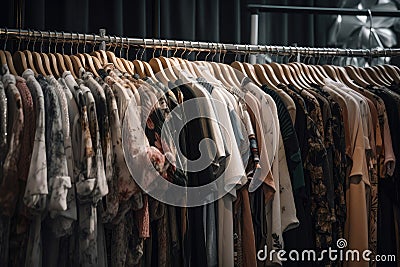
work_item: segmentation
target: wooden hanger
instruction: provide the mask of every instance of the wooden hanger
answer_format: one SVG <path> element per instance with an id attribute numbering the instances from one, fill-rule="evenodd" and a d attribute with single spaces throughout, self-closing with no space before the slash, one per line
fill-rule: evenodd
<path id="1" fill-rule="evenodd" d="M 35 69 L 37 70 L 38 74 L 44 75 L 44 76 L 48 75 L 45 69 L 44 68 L 44 64 L 42 60 L 42 58 L 39 52 L 33 51 L 32 50 L 33 61 Z M 43 39 L 40 45 L 40 51 L 42 51 L 43 43 Z M 39 31 L 39 32 L 41 35 L 43 34 Z M 35 41 L 36 43 L 36 38 Z"/>
<path id="2" fill-rule="evenodd" d="M 207 62 L 197 61 L 197 58 L 198 54 L 197 54 L 195 59 L 196 61 L 194 62 L 188 61 L 190 60 L 183 59 L 183 54 L 185 54 L 186 50 L 186 45 L 185 41 L 183 41 L 185 49 L 183 53 L 181 54 L 180 59 L 178 56 L 177 60 L 181 62 L 183 67 L 184 68 L 190 73 L 194 76 L 201 76 L 199 69 L 194 67 L 196 64 L 200 64 L 203 63 L 204 65 L 205 66 L 210 67 L 210 66 Z M 211 68 L 209 68 L 210 72 L 213 73 L 213 69 Z M 192 42 L 191 41 L 189 45 L 193 48 Z M 189 49 L 189 53 L 188 56 L 193 51 Z"/>
<path id="3" fill-rule="evenodd" d="M 56 63 L 59 71 L 59 77 L 62 77 L 63 73 L 68 70 L 65 64 L 64 58 L 62 54 L 58 53 L 56 48 L 58 39 L 57 32 L 56 35 L 56 43 L 54 55 L 56 59 Z M 62 48 L 62 52 L 64 55 L 64 41 L 63 39 Z"/>
<path id="4" fill-rule="evenodd" d="M 309 55 L 309 59 L 310 59 L 311 59 L 311 55 L 307 54 L 305 58 L 304 59 L 304 63 L 300 62 L 298 62 L 298 65 L 300 69 L 304 71 L 305 75 L 306 76 L 308 77 L 311 83 L 315 84 L 320 85 L 320 86 L 324 84 L 322 80 L 324 79 L 319 77 L 323 76 L 321 74 L 321 76 L 317 74 L 314 68 L 309 64 L 309 60 L 308 61 L 306 65 L 306 60 Z"/>
<path id="5" fill-rule="evenodd" d="M 13 63 L 13 59 L 9 51 L 6 50 L 6 45 L 8 38 L 8 31 L 6 27 L 5 29 L 5 33 L 6 37 L 4 45 L 4 50 L 3 50 L 6 60 L 8 68 L 11 74 L 16 75 L 17 75 L 17 73 L 16 71 Z"/>
<path id="6" fill-rule="evenodd" d="M 307 67 L 303 67 L 300 62 L 292 62 L 288 64 L 296 71 L 296 72 L 299 77 L 304 81 L 307 86 L 311 84 L 316 84 L 311 75 L 310 72 Z"/>
<path id="7" fill-rule="evenodd" d="M 55 77 L 57 78 L 61 77 L 62 73 L 58 70 L 58 66 L 57 57 L 52 53 L 51 52 L 51 33 L 49 30 L 49 43 L 48 56 L 51 64 L 50 64 L 52 71 L 53 72 Z M 56 53 L 56 43 L 57 45 L 56 41 L 55 44 L 54 49 Z"/>
<path id="8" fill-rule="evenodd" d="M 22 38 L 21 34 L 19 37 L 19 41 L 17 51 L 14 53 L 13 58 L 14 65 L 16 70 L 19 75 L 23 75 L 22 74 L 28 67 L 27 59 L 25 55 L 21 50 L 20 52 L 20 47 Z"/>
<path id="9" fill-rule="evenodd" d="M 6 56 L 3 50 L 0 50 L 0 59 L 1 65 L 0 67 L 4 65 L 7 65 L 7 61 Z"/>
<path id="10" fill-rule="evenodd" d="M 286 64 L 282 64 L 270 63 L 271 67 L 275 70 L 282 71 L 284 76 L 289 80 L 290 84 L 291 84 L 297 88 L 304 88 L 302 89 L 308 88 L 308 85 L 306 85 L 305 81 L 301 80 L 298 76 L 296 72 L 290 65 Z M 283 48 L 283 54 L 285 54 L 285 48 Z M 291 54 L 288 60 L 289 62 L 290 60 L 290 59 L 292 55 Z"/>
<path id="11" fill-rule="evenodd" d="M 80 57 L 77 56 L 78 52 L 79 44 L 78 42 L 76 49 L 76 53 L 77 54 L 73 55 L 73 44 L 74 42 L 73 35 L 71 32 L 71 44 L 70 53 L 67 60 L 65 56 L 64 58 L 67 63 L 67 66 L 71 66 L 71 74 L 73 73 L 74 78 L 80 78 L 79 73 L 80 75 L 80 68 L 84 68 L 84 67 L 81 61 Z M 79 34 L 78 37 L 79 39 Z"/>
<path id="12" fill-rule="evenodd" d="M 168 81 L 171 81 L 171 77 L 168 77 L 164 70 L 162 63 L 160 60 L 160 59 L 154 57 L 155 55 L 155 51 L 156 51 L 154 39 L 153 40 L 153 52 L 152 57 L 149 62 L 149 66 L 150 65 L 152 70 L 156 73 L 155 77 L 161 82 L 165 85 L 169 84 L 168 83 Z"/>
<path id="13" fill-rule="evenodd" d="M 349 77 L 360 85 L 365 88 L 365 87 L 369 85 L 369 83 L 365 81 L 363 77 L 359 76 L 355 69 L 349 66 L 345 66 L 344 68 Z"/>
<path id="14" fill-rule="evenodd" d="M 234 69 L 230 66 L 226 64 L 223 63 L 224 56 L 221 63 L 221 59 L 222 49 L 223 47 L 225 50 L 225 46 L 223 44 L 220 49 L 218 60 L 218 63 L 217 63 L 222 71 L 222 73 L 225 79 L 230 85 L 235 87 L 240 88 L 241 86 L 239 79 L 238 79 Z"/>
<path id="15" fill-rule="evenodd" d="M 247 74 L 247 75 L 253 82 L 259 86 L 261 86 L 261 82 L 258 79 L 255 71 L 254 66 L 249 63 L 245 62 L 243 62 L 242 65 L 244 69 Z M 250 54 L 251 53 L 247 54 L 250 55 Z"/>
<path id="16" fill-rule="evenodd" d="M 65 52 L 64 48 L 66 40 L 65 37 L 64 32 L 61 32 L 62 36 L 62 43 L 63 41 L 62 48 L 62 54 L 56 53 L 55 55 L 58 60 L 59 67 L 64 71 L 64 67 L 66 71 L 70 71 L 71 75 L 76 79 L 77 77 L 73 68 L 73 65 L 71 60 L 69 56 L 65 54 Z M 71 41 L 71 52 L 70 52 L 72 55 L 72 38 Z"/>
<path id="17" fill-rule="evenodd" d="M 389 75 L 390 74 L 386 72 L 385 68 L 381 65 L 376 65 L 372 67 L 373 69 L 377 70 L 379 74 L 383 77 L 384 77 L 385 80 L 391 84 L 394 80 L 394 78 Z"/>
<path id="18" fill-rule="evenodd" d="M 40 52 L 39 54 L 42 60 L 43 64 L 43 69 L 44 69 L 46 74 L 43 75 L 52 75 L 54 76 L 52 72 L 50 60 L 47 54 L 43 52 L 43 40 L 44 42 L 43 34 L 40 30 L 39 32 L 41 36 L 41 45 Z"/>
<path id="19" fill-rule="evenodd" d="M 138 60 L 138 53 L 140 52 L 140 48 L 139 48 L 136 53 L 135 59 L 132 62 L 135 68 L 135 72 L 139 75 L 140 78 L 145 78 L 147 75 L 145 71 L 145 68 L 143 62 L 140 60 Z M 144 45 L 145 46 L 142 53 L 141 54 L 141 60 L 143 57 L 143 55 L 146 49 L 146 44 L 145 39 L 143 39 Z"/>
<path id="20" fill-rule="evenodd" d="M 236 45 L 237 51 L 236 55 L 235 53 L 235 58 L 234 62 L 231 63 L 231 67 L 232 67 L 237 70 L 241 72 L 242 74 L 243 72 L 243 75 L 247 77 L 247 74 L 245 69 L 244 68 L 243 64 L 239 61 L 237 59 L 238 52 L 238 48 Z"/>
<path id="21" fill-rule="evenodd" d="M 208 43 L 208 48 L 209 50 L 204 59 L 205 60 L 197 60 L 197 55 L 196 57 L 196 61 L 194 62 L 185 61 L 189 70 L 193 70 L 192 74 L 193 76 L 204 77 L 207 79 L 211 79 L 213 78 L 208 78 L 208 75 L 210 75 L 214 78 L 218 78 L 220 71 L 218 67 L 213 67 L 213 66 L 208 60 L 208 56 L 211 54 L 210 43 Z M 202 68 L 199 67 L 206 67 L 208 71 L 208 73 L 203 73 Z M 226 82 L 219 79 L 225 86 L 226 86 Z M 186 46 L 185 44 L 185 49 L 181 56 L 186 52 Z M 216 70 L 219 74 L 217 76 Z"/>
<path id="22" fill-rule="evenodd" d="M 400 76 L 400 68 L 394 65 L 389 65 L 393 67 L 392 68 L 396 70 L 396 71 Z M 386 64 L 385 63 L 385 65 L 386 65 Z"/>
<path id="23" fill-rule="evenodd" d="M 146 77 L 150 77 L 156 80 L 157 80 L 153 71 L 150 65 L 145 61 L 135 59 L 133 62 L 136 71 L 139 75 L 142 78 Z M 142 59 L 145 49 L 142 54 L 141 59 Z"/>
<path id="24" fill-rule="evenodd" d="M 161 45 L 161 49 L 159 58 L 162 64 L 165 71 L 169 71 L 177 78 L 179 75 L 179 69 L 181 68 L 177 68 L 175 65 L 175 60 L 170 59 L 168 56 L 168 47 L 167 48 L 167 55 L 165 58 L 163 55 L 163 43 L 161 39 L 160 38 Z M 167 45 L 168 46 L 168 42 Z M 175 80 L 177 80 L 176 78 Z"/>
<path id="25" fill-rule="evenodd" d="M 387 64 L 383 64 L 382 67 L 386 70 L 384 71 L 390 75 L 390 77 L 391 77 L 397 82 L 395 83 L 400 83 L 400 75 L 396 70 L 394 67 L 394 66 Z"/>
<path id="26" fill-rule="evenodd" d="M 81 61 L 79 57 L 75 55 L 70 55 L 69 57 L 71 61 L 73 67 L 74 73 L 80 73 L 80 68 L 84 68 Z M 77 78 L 80 78 L 78 75 Z"/>
<path id="27" fill-rule="evenodd" d="M 262 85 L 266 85 L 271 89 L 277 90 L 278 88 L 275 86 L 280 83 L 280 82 L 276 80 L 272 81 L 271 80 L 269 76 L 266 72 L 264 67 L 260 64 L 255 64 L 254 67 L 256 73 L 258 78 L 262 84 Z"/>
<path id="28" fill-rule="evenodd" d="M 127 42 L 126 59 L 122 57 L 121 52 L 124 47 L 124 42 L 122 36 L 121 39 L 121 46 L 120 55 L 121 62 L 123 65 L 128 74 L 132 76 L 134 75 L 134 68 L 132 68 L 133 64 L 131 65 L 127 59 L 128 59 L 129 46 L 129 42 L 128 38 L 126 38 Z"/>
<path id="29" fill-rule="evenodd" d="M 10 52 L 5 50 L 4 52 L 6 56 L 7 62 L 8 67 L 10 71 L 10 73 L 16 76 L 18 75 L 16 71 L 13 63 L 13 59 L 11 54 Z"/>
<path id="30" fill-rule="evenodd" d="M 229 87 L 234 86 L 224 77 L 228 75 L 226 72 L 224 76 L 223 72 L 225 72 L 225 70 L 222 70 L 219 64 L 215 62 L 214 63 L 214 58 L 217 52 L 217 50 L 215 50 L 210 62 L 205 61 L 205 63 L 208 63 L 209 67 L 210 65 L 213 71 L 214 71 L 214 75 L 218 80 L 222 82 L 222 84 L 229 88 Z M 215 45 L 211 44 L 212 46 L 211 50 L 212 49 L 215 47 L 213 46 Z"/>
<path id="31" fill-rule="evenodd" d="M 102 50 L 98 51 L 95 51 L 96 43 L 96 36 L 97 35 L 93 34 L 94 40 L 93 49 L 91 53 L 89 54 L 93 57 L 93 60 L 96 66 L 95 67 L 97 68 L 96 70 L 102 69 L 104 65 L 108 63 L 105 60 L 107 57 L 105 53 L 106 52 Z M 98 68 L 97 69 L 98 66 L 96 65 L 100 65 L 102 67 Z M 97 60 L 94 59 L 95 57 Z"/>
<path id="32" fill-rule="evenodd" d="M 377 79 L 381 81 L 387 86 L 388 86 L 392 83 L 393 79 L 387 77 L 385 72 L 385 74 L 384 75 L 380 68 L 376 67 L 377 68 L 371 67 L 366 67 L 365 69 L 372 78 L 373 78 L 374 74 L 375 74 Z"/>
<path id="33" fill-rule="evenodd" d="M 307 64 L 308 67 L 313 74 L 315 79 L 319 82 L 321 82 L 323 83 L 319 85 L 324 85 L 324 78 L 327 78 L 328 76 L 324 70 L 322 66 L 319 66 L 319 62 L 320 58 L 319 52 L 317 52 L 318 59 L 316 64 L 315 65 L 311 64 Z M 311 53 L 308 52 L 308 56 L 309 54 L 311 59 Z"/>
<path id="34" fill-rule="evenodd" d="M 289 50 L 290 56 L 288 60 L 289 63 L 286 64 L 287 68 L 293 73 L 298 82 L 302 87 L 303 88 L 309 88 L 311 83 L 305 76 L 301 69 L 299 68 L 298 64 L 294 62 L 290 62 L 290 60 L 295 54 L 292 53 L 292 49 L 290 46 Z"/>
<path id="35" fill-rule="evenodd" d="M 197 76 L 196 69 L 192 66 L 196 64 L 195 63 L 186 61 L 181 58 L 175 56 L 178 50 L 178 45 L 176 40 L 175 43 L 176 47 L 171 59 L 174 63 L 173 64 L 176 68 L 177 71 L 185 71 L 189 73 L 194 76 Z M 186 45 L 184 41 L 183 41 L 185 48 L 184 52 L 180 55 L 182 56 L 186 50 Z M 181 75 L 177 74 L 178 77 Z M 197 60 L 197 55 L 196 57 L 196 62 Z"/>
<path id="36" fill-rule="evenodd" d="M 86 52 L 86 34 L 84 34 L 84 38 L 83 53 L 81 55 L 85 58 L 85 62 L 87 62 L 86 69 L 90 71 L 96 77 L 100 76 L 99 75 L 97 72 L 98 68 L 96 70 L 96 66 L 95 66 L 93 61 L 93 57 L 87 53 Z"/>
<path id="37" fill-rule="evenodd" d="M 121 56 L 121 52 L 123 47 L 123 39 L 121 36 L 121 46 L 119 52 L 119 57 L 115 57 L 116 61 L 118 64 L 118 69 L 123 73 L 129 73 L 125 66 L 125 65 Z M 115 45 L 114 52 L 113 52 L 115 56 L 115 52 L 118 45 L 117 41 L 117 37 L 115 36 L 114 36 L 116 44 Z"/>
<path id="38" fill-rule="evenodd" d="M 180 62 L 176 57 L 175 59 L 175 55 L 177 51 L 177 43 L 175 40 L 175 46 L 176 44 L 175 51 L 172 56 L 173 57 L 168 57 L 169 55 L 169 51 L 167 50 L 167 59 L 169 60 L 175 74 L 178 78 L 180 77 L 180 73 L 184 70 L 188 72 L 190 72 L 188 68 L 186 63 L 182 64 Z M 168 43 L 167 44 L 168 46 Z"/>
<path id="39" fill-rule="evenodd" d="M 330 78 L 335 81 L 337 82 L 341 80 L 339 79 L 337 74 L 335 70 L 331 65 L 326 64 L 324 65 L 323 66 L 324 70 L 325 70 L 329 77 Z"/>
<path id="40" fill-rule="evenodd" d="M 42 59 L 39 53 L 35 51 L 32 51 L 33 61 L 35 68 L 38 72 L 38 74 L 40 74 L 46 76 L 47 74 L 45 70 L 44 69 L 44 65 L 42 61 Z"/>
<path id="41" fill-rule="evenodd" d="M 117 68 L 117 69 L 122 71 L 123 69 L 123 67 L 121 67 L 119 62 L 118 62 L 116 57 L 115 54 L 116 45 L 115 44 L 114 51 L 115 52 L 113 52 L 109 51 L 110 50 L 105 51 L 106 55 L 107 55 L 108 63 L 113 63 L 115 68 Z M 109 36 L 110 41 L 111 41 L 111 37 Z"/>
<path id="42" fill-rule="evenodd" d="M 364 68 L 358 67 L 356 67 L 361 74 L 362 77 L 370 84 L 376 86 L 380 86 L 379 83 L 380 82 L 375 81 L 367 72 Z"/>
<path id="43" fill-rule="evenodd" d="M 350 88 L 358 91 L 359 90 L 359 86 L 355 84 L 351 78 L 346 71 L 344 67 L 336 67 L 338 71 L 340 76 L 341 76 L 341 79 L 345 85 L 346 85 Z"/>
<path id="44" fill-rule="evenodd" d="M 240 82 L 236 73 L 237 70 L 231 67 L 231 66 L 224 63 L 225 54 L 226 54 L 225 46 L 223 43 L 220 49 L 219 59 L 219 63 L 218 63 L 226 80 L 231 84 L 236 87 L 239 88 L 241 87 L 241 82 Z M 222 48 L 224 49 L 225 53 L 224 52 L 222 59 L 222 63 L 220 57 L 222 53 Z"/>
<path id="45" fill-rule="evenodd" d="M 304 89 L 309 87 L 308 83 L 302 78 L 301 73 L 293 66 L 295 65 L 285 64 L 281 64 L 282 68 L 284 72 L 287 77 L 290 75 L 293 77 L 296 82 L 297 83 L 293 84 L 295 87 L 302 88 Z M 288 61 L 289 63 L 293 55 L 290 50 L 290 58 L 289 56 Z"/>
<path id="46" fill-rule="evenodd" d="M 287 64 L 292 67 L 296 72 L 296 73 L 299 77 L 300 78 L 305 82 L 305 85 L 309 85 L 310 84 L 315 83 L 311 78 L 309 71 L 305 72 L 303 68 L 302 67 L 299 62 L 291 62 Z M 296 49 L 296 55 L 298 52 L 298 48 L 294 48 Z"/>
<path id="47" fill-rule="evenodd" d="M 167 58 L 163 56 L 163 43 L 161 39 L 160 38 L 161 47 L 160 54 L 159 58 L 158 58 L 162 65 L 166 74 L 170 81 L 174 81 L 178 80 L 178 78 L 174 71 L 174 69 L 172 66 L 171 61 Z"/>

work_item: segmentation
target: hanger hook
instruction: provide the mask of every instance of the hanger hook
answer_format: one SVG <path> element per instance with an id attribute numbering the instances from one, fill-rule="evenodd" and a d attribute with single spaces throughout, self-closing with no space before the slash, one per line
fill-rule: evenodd
<path id="1" fill-rule="evenodd" d="M 54 40 L 55 38 L 54 45 L 54 53 L 57 53 L 57 49 L 58 39 L 57 31 L 54 31 L 55 35 L 55 36 Z"/>
<path id="2" fill-rule="evenodd" d="M 249 46 L 250 45 L 245 45 L 245 58 L 244 62 L 249 62 L 250 51 Z"/>
<path id="3" fill-rule="evenodd" d="M 26 46 L 26 50 L 29 50 L 29 45 L 31 40 L 30 39 L 30 35 L 31 33 L 29 28 L 27 29 L 28 33 L 28 41 Z"/>
<path id="4" fill-rule="evenodd" d="M 95 50 L 96 42 L 96 34 L 93 33 L 93 39 L 92 52 L 96 51 Z"/>
<path id="5" fill-rule="evenodd" d="M 221 59 L 222 48 L 222 44 L 218 43 L 217 44 L 217 49 L 218 59 L 218 63 L 221 63 L 220 59 Z M 218 51 L 219 48 L 219 53 Z"/>
<path id="6" fill-rule="evenodd" d="M 48 41 L 49 39 L 48 44 L 48 53 L 51 53 L 51 38 L 52 40 L 51 35 L 51 31 L 49 30 L 48 32 L 49 36 Z"/>
<path id="7" fill-rule="evenodd" d="M 305 46 L 303 61 L 304 64 L 307 64 L 307 59 L 312 56 L 310 56 L 310 51 L 309 53 L 310 49 L 306 47 Z M 301 55 L 300 57 L 300 63 L 301 61 Z"/>
<path id="8" fill-rule="evenodd" d="M 245 45 L 244 52 L 244 57 L 243 62 L 248 62 L 246 61 L 247 59 L 246 60 L 247 54 L 247 45 Z"/>
<path id="9" fill-rule="evenodd" d="M 198 61 L 198 56 L 199 56 L 201 52 L 201 48 L 199 40 L 198 43 L 198 49 L 197 53 L 195 57 L 195 61 Z"/>
<path id="10" fill-rule="evenodd" d="M 333 57 L 331 59 L 331 65 L 334 65 L 334 61 L 337 56 L 337 51 L 334 49 L 330 49 L 333 54 Z"/>
<path id="11" fill-rule="evenodd" d="M 218 63 L 221 63 L 221 56 L 222 52 L 223 44 L 221 44 L 217 47 L 219 47 L 218 59 Z"/>
<path id="12" fill-rule="evenodd" d="M 292 57 L 292 48 L 293 47 L 289 46 L 289 53 L 288 62 L 286 63 L 290 63 L 290 61 Z"/>
<path id="13" fill-rule="evenodd" d="M 161 41 L 161 37 L 159 40 L 161 44 L 160 56 L 163 56 L 164 45 L 162 39 Z"/>
<path id="14" fill-rule="evenodd" d="M 224 51 L 222 59 L 222 63 L 225 64 L 225 59 L 226 53 L 227 53 L 225 44 L 222 44 Z"/>
<path id="15" fill-rule="evenodd" d="M 316 56 L 318 51 L 317 50 L 313 50 L 313 51 L 309 48 L 310 55 L 310 59 L 308 63 L 309 65 L 312 57 L 314 59 L 313 62 L 315 62 L 315 54 Z"/>
<path id="16" fill-rule="evenodd" d="M 214 50 L 214 52 L 211 58 L 211 62 L 215 61 L 214 60 L 214 58 L 216 54 L 216 49 L 214 49 L 214 43 L 210 43 L 212 44 L 212 50 Z"/>
<path id="17" fill-rule="evenodd" d="M 279 51 L 279 47 L 277 46 L 275 46 L 276 58 L 275 60 L 278 64 L 280 60 Z M 282 56 L 281 62 L 284 62 L 282 61 L 283 57 Z"/>
<path id="18" fill-rule="evenodd" d="M 108 33 L 108 46 L 110 48 L 112 42 L 111 41 L 111 37 Z M 107 45 L 104 47 L 106 47 L 105 51 L 106 49 L 107 51 Z"/>
<path id="19" fill-rule="evenodd" d="M 71 37 L 70 40 L 71 38 L 70 42 L 71 41 L 70 49 L 70 53 L 72 56 L 73 52 L 73 36 L 72 32 L 70 33 Z"/>
<path id="20" fill-rule="evenodd" d="M 42 53 L 43 43 L 43 34 L 39 29 L 39 33 L 41 37 L 40 52 L 41 53 Z"/>
<path id="21" fill-rule="evenodd" d="M 205 58 L 205 61 L 207 61 L 209 55 L 211 54 L 210 44 L 209 42 L 207 46 L 208 52 Z"/>
<path id="22" fill-rule="evenodd" d="M 130 47 L 129 38 L 127 37 L 125 37 L 127 46 L 125 58 L 127 59 L 125 60 L 129 60 L 129 53 Z"/>
<path id="23" fill-rule="evenodd" d="M 178 50 L 178 45 L 177 40 L 174 40 L 175 44 L 175 50 L 172 56 L 172 57 L 176 57 L 175 56 Z"/>
<path id="24" fill-rule="evenodd" d="M 286 47 L 283 46 L 282 49 L 283 51 L 281 59 L 281 64 L 285 63 L 284 62 L 284 58 L 286 53 Z M 278 48 L 277 49 L 278 51 Z"/>
<path id="25" fill-rule="evenodd" d="M 121 37 L 120 35 L 121 45 L 120 49 L 119 54 L 120 59 L 122 56 L 122 50 L 124 46 L 124 43 L 122 35 Z"/>
<path id="26" fill-rule="evenodd" d="M 114 36 L 114 40 L 113 44 L 114 46 L 113 53 L 115 54 L 116 49 L 118 45 L 117 40 L 117 38 L 115 34 Z"/>
<path id="27" fill-rule="evenodd" d="M 189 41 L 189 46 L 188 50 L 189 52 L 186 57 L 188 59 L 189 59 L 189 55 L 192 53 L 193 49 L 192 41 Z"/>
<path id="28" fill-rule="evenodd" d="M 170 51 L 169 40 L 168 39 L 164 40 L 166 41 L 166 50 L 165 48 L 166 52 L 166 58 L 169 58 L 169 49 Z"/>
<path id="29" fill-rule="evenodd" d="M 18 29 L 19 33 L 19 37 L 18 48 L 18 52 L 20 50 L 21 38 L 22 37 L 21 34 L 21 29 L 20 28 Z"/>
<path id="30" fill-rule="evenodd" d="M 75 33 L 77 34 L 77 38 L 78 40 L 76 49 L 77 53 L 75 54 L 79 54 L 79 46 L 81 41 L 79 40 L 81 40 L 80 37 L 79 33 Z"/>
<path id="31" fill-rule="evenodd" d="M 144 48 L 141 55 L 141 59 L 140 60 L 142 61 L 144 53 L 145 53 L 147 46 L 146 40 L 143 38 L 144 46 Z"/>
<path id="32" fill-rule="evenodd" d="M 180 56 L 183 60 L 183 55 L 185 54 L 187 49 L 186 44 L 186 42 L 184 41 L 182 41 L 184 46 L 184 50 L 181 54 Z"/>
<path id="33" fill-rule="evenodd" d="M 153 44 L 153 51 L 152 58 L 156 57 L 155 56 L 155 52 L 156 50 L 155 46 L 155 42 L 154 38 L 152 38 Z"/>
<path id="34" fill-rule="evenodd" d="M 63 41 L 62 46 L 62 53 L 64 56 L 64 52 L 65 40 L 65 35 L 63 30 L 62 33 L 61 31 Z"/>
<path id="35" fill-rule="evenodd" d="M 308 65 L 309 65 L 312 57 L 311 48 L 307 47 L 309 48 L 305 48 L 306 55 L 304 63 Z"/>
<path id="36" fill-rule="evenodd" d="M 83 53 L 86 53 L 86 48 L 87 40 L 87 36 L 85 32 L 84 34 L 84 38 L 83 49 Z"/>
<path id="37" fill-rule="evenodd" d="M 6 26 L 5 28 L 5 36 L 4 49 L 3 48 L 4 52 L 6 49 L 6 45 L 8 38 L 8 30 Z"/>

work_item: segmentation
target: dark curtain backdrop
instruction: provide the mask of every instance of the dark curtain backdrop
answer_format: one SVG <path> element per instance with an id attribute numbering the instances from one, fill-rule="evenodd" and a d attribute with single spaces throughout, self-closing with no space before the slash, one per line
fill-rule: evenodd
<path id="1" fill-rule="evenodd" d="M 234 43 L 250 43 L 250 13 L 245 6 L 250 3 L 285 5 L 316 6 L 327 6 L 334 7 L 335 2 L 323 0 L 0 0 L 0 27 L 19 28 L 42 30 L 53 30 L 69 32 L 98 33 L 99 28 L 106 28 L 107 34 L 143 38 L 163 38 L 183 40 Z M 326 46 L 328 28 L 332 21 L 332 16 L 319 16 L 295 14 L 278 14 L 264 13 L 260 15 L 259 38 L 259 44 L 275 44 L 307 46 Z"/>

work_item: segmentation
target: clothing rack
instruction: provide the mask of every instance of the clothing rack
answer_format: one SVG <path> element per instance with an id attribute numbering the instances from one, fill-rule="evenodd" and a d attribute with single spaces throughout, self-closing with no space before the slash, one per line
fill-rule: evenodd
<path id="1" fill-rule="evenodd" d="M 70 33 L 58 31 L 50 31 L 28 30 L 0 28 L 0 39 L 4 39 L 4 47 L 0 47 L 0 49 L 5 49 L 8 40 L 13 40 L 37 42 L 41 43 L 46 42 L 58 43 L 81 44 L 100 45 L 100 49 L 105 49 L 105 45 L 127 48 L 131 46 L 156 49 L 177 50 L 184 50 L 214 53 L 223 53 L 260 54 L 264 53 L 285 56 L 299 56 L 318 57 L 322 56 L 341 57 L 363 57 L 367 58 L 376 57 L 391 57 L 400 55 L 400 48 L 392 49 L 383 49 L 379 48 L 373 49 L 354 49 L 332 48 L 299 47 L 285 46 L 259 45 L 231 44 L 207 42 L 200 42 L 194 41 L 136 38 L 106 35 L 104 29 L 101 29 L 99 34 Z"/>
<path id="2" fill-rule="evenodd" d="M 268 12 L 275 13 L 291 13 L 327 15 L 354 15 L 352 16 L 364 15 L 368 16 L 372 18 L 372 16 L 395 17 L 400 17 L 400 11 L 375 10 L 367 9 L 336 8 L 316 7 L 292 6 L 266 5 L 258 4 L 248 4 L 247 6 L 251 13 L 251 39 L 250 43 L 253 45 L 258 45 L 258 33 L 259 17 L 259 13 L 264 13 Z M 381 57 L 382 53 L 375 54 L 376 49 L 371 49 L 371 57 Z M 383 56 L 385 56 L 385 50 L 381 50 L 383 51 Z M 391 56 L 390 54 L 386 54 L 387 56 Z"/>

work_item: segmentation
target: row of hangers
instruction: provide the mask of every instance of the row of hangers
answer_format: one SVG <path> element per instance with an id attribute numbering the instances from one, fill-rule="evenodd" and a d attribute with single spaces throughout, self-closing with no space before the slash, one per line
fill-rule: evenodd
<path id="1" fill-rule="evenodd" d="M 96 42 L 95 35 L 91 53 L 86 53 L 86 33 L 84 36 L 82 53 L 79 52 L 79 46 L 82 42 L 77 34 L 78 40 L 71 39 L 70 54 L 66 56 L 64 46 L 66 41 L 63 36 L 61 53 L 57 52 L 58 36 L 55 40 L 53 52 L 51 37 L 48 43 L 48 53 L 43 53 L 43 39 L 41 37 L 40 52 L 35 51 L 36 38 L 32 43 L 32 50 L 29 49 L 30 37 L 24 51 L 20 51 L 22 38 L 19 38 L 18 49 L 13 55 L 6 50 L 7 34 L 4 44 L 4 50 L 0 50 L 0 58 L 2 65 L 7 64 L 11 73 L 15 75 L 21 75 L 24 70 L 28 68 L 32 69 L 35 74 L 50 75 L 60 77 L 64 71 L 69 71 L 77 79 L 80 68 L 84 68 L 98 77 L 98 70 L 110 64 L 121 71 L 132 75 L 137 74 L 141 77 L 152 77 L 164 83 L 177 80 L 180 74 L 184 71 L 194 76 L 206 76 L 211 74 L 229 88 L 240 87 L 240 83 L 237 70 L 250 78 L 258 85 L 265 84 L 272 88 L 277 88 L 277 84 L 291 84 L 298 88 L 309 88 L 312 84 L 323 85 L 324 78 L 329 78 L 343 83 L 352 88 L 357 88 L 359 84 L 364 87 L 368 85 L 381 86 L 389 86 L 392 82 L 400 83 L 400 71 L 398 67 L 386 64 L 369 67 L 343 66 L 313 64 L 306 64 L 305 61 L 312 56 L 307 54 L 303 62 L 290 62 L 293 55 L 299 54 L 296 47 L 287 51 L 290 56 L 286 64 L 273 62 L 266 64 L 252 64 L 236 60 L 230 65 L 223 63 L 226 52 L 223 46 L 210 44 L 205 60 L 198 61 L 199 49 L 194 61 L 185 60 L 183 56 L 188 49 L 187 59 L 193 49 L 185 47 L 180 57 L 176 57 L 177 48 L 171 57 L 167 57 L 172 46 L 166 45 L 167 56 L 163 57 L 164 45 L 161 46 L 159 56 L 155 57 L 156 48 L 153 49 L 153 56 L 148 62 L 143 60 L 143 55 L 147 48 L 146 42 L 144 42 L 144 48 L 138 60 L 139 49 L 136 54 L 136 58 L 132 61 L 128 60 L 130 47 L 124 38 L 120 37 L 120 43 L 109 44 L 109 50 L 95 50 Z M 119 56 L 116 56 L 116 46 L 120 47 Z M 218 62 L 214 62 L 214 56 L 219 53 Z M 126 48 L 125 57 L 122 57 L 122 48 Z M 72 53 L 74 44 L 76 42 L 76 54 Z M 207 60 L 213 51 L 211 62 Z M 225 52 L 221 63 L 221 53 Z M 209 72 L 203 72 L 205 67 Z M 351 49 L 348 54 L 351 56 Z"/>
<path id="2" fill-rule="evenodd" d="M 259 85 L 266 84 L 274 89 L 279 83 L 287 84 L 291 84 L 298 88 L 309 88 L 311 84 L 324 85 L 324 78 L 329 78 L 345 84 L 351 88 L 357 89 L 360 85 L 364 87 L 368 85 L 381 86 L 388 86 L 394 82 L 399 84 L 400 80 L 400 70 L 397 66 L 393 66 L 388 64 L 378 65 L 370 67 L 359 67 L 350 65 L 344 66 L 338 66 L 326 64 L 324 65 L 317 65 L 307 64 L 300 62 L 290 62 L 290 57 L 287 64 L 279 64 L 274 62 L 267 64 L 257 64 L 251 65 L 238 62 L 233 62 L 234 67 L 244 73 Z M 349 50 L 349 56 L 351 56 L 351 50 Z M 303 58 L 305 63 L 307 57 Z"/>

